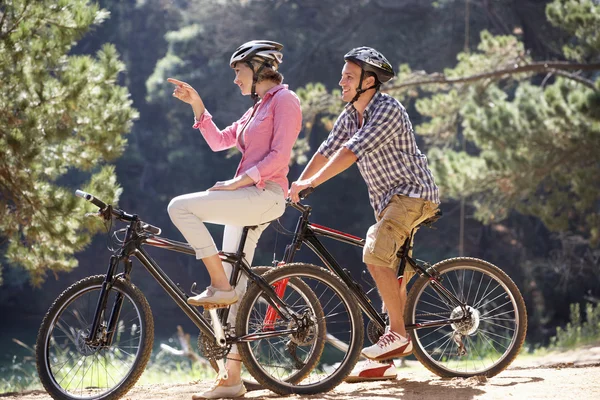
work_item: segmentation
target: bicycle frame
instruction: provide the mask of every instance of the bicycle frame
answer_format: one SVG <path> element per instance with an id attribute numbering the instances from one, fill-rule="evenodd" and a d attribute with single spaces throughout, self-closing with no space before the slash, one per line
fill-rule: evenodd
<path id="1" fill-rule="evenodd" d="M 321 260 L 329 270 L 339 277 L 352 292 L 362 310 L 377 327 L 383 331 L 386 324 L 382 316 L 374 307 L 372 303 L 360 285 L 335 259 L 317 237 L 321 236 L 362 248 L 365 244 L 365 239 L 320 225 L 312 223 L 308 219 L 312 210 L 310 206 L 300 204 L 290 203 L 288 204 L 302 213 L 297 223 L 292 242 L 286 247 L 283 259 L 284 264 L 293 262 L 295 255 L 302 245 L 306 244 Z M 447 301 L 457 307 L 461 307 L 463 311 L 462 317 L 457 318 L 412 324 L 407 324 L 405 329 L 410 330 L 429 327 L 442 326 L 463 321 L 471 317 L 466 307 L 466 304 L 459 300 L 456 296 L 441 285 L 434 271 L 430 269 L 428 265 L 424 266 L 414 260 L 410 255 L 412 248 L 412 239 L 415 231 L 413 230 L 397 254 L 399 259 L 398 277 L 402 276 L 406 267 L 407 263 L 421 276 L 425 276 L 431 281 L 433 289 Z"/>
<path id="2" fill-rule="evenodd" d="M 132 257 L 136 258 L 198 328 L 202 333 L 210 338 L 216 339 L 215 332 L 209 321 L 202 315 L 197 307 L 190 306 L 187 302 L 188 296 L 178 285 L 174 283 L 145 250 L 142 246 L 146 245 L 196 256 L 195 251 L 189 244 L 153 235 L 140 229 L 141 222 L 136 215 L 123 214 L 120 219 L 129 222 L 122 247 L 111 257 L 105 279 L 102 286 L 91 330 L 86 341 L 90 344 L 99 344 L 96 335 L 98 331 L 103 310 L 105 310 L 109 291 L 115 279 L 120 276 L 129 281 L 132 268 Z M 234 287 L 237 282 L 240 273 L 245 273 L 249 279 L 259 285 L 267 293 L 266 300 L 276 313 L 278 318 L 288 321 L 294 317 L 274 290 L 263 278 L 252 271 L 244 259 L 243 249 L 250 226 L 243 229 L 239 247 L 236 253 L 219 252 L 221 259 L 225 262 L 231 263 L 233 267 L 230 282 Z M 266 332 L 256 333 L 230 339 L 219 343 L 222 347 L 228 343 L 232 344 L 294 333 L 294 330 L 281 330 L 273 333 Z M 108 321 L 106 341 L 103 345 L 110 344 L 117 325 L 122 303 L 122 295 L 118 294 Z M 228 316 L 229 308 L 223 308 L 219 316 L 221 321 L 226 321 Z M 125 270 L 117 275 L 118 265 L 122 262 Z"/>

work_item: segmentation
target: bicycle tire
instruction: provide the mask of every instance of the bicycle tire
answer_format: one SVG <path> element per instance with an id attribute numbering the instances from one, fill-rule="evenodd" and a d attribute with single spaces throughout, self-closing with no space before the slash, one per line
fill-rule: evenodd
<path id="1" fill-rule="evenodd" d="M 311 302 L 316 303 L 318 299 L 312 290 L 307 285 L 303 283 L 301 279 L 296 278 L 292 280 L 291 285 L 301 290 L 304 295 L 311 298 Z M 253 391 L 266 389 L 261 384 L 254 380 L 243 378 L 242 381 L 247 391 Z M 300 381 L 310 373 L 310 369 L 306 368 L 300 370 L 295 374 L 287 379 L 285 381 L 292 383 L 296 383 Z M 260 276 L 273 269 L 273 267 L 267 266 L 256 266 L 251 269 Z M 218 371 L 218 366 L 215 360 L 211 359 L 210 361 L 211 365 L 215 371 Z"/>
<path id="2" fill-rule="evenodd" d="M 317 330 L 314 334 L 314 349 L 306 358 L 300 373 L 296 372 L 291 380 L 274 376 L 278 370 L 294 367 L 266 364 L 258 358 L 253 351 L 261 346 L 261 341 L 239 343 L 238 349 L 246 367 L 253 377 L 265 388 L 282 395 L 295 394 L 309 395 L 328 391 L 340 384 L 351 371 L 359 357 L 362 348 L 364 333 L 362 315 L 354 297 L 341 280 L 330 272 L 318 266 L 301 263 L 294 263 L 277 267 L 262 276 L 271 285 L 289 277 L 291 286 L 297 278 L 307 285 L 316 296 L 310 305 L 315 310 L 322 309 L 323 315 L 318 319 L 311 315 L 317 322 Z M 253 333 L 258 333 L 254 329 L 265 329 L 260 324 L 252 325 L 252 320 L 258 312 L 252 311 L 264 293 L 258 285 L 252 283 L 242 301 L 236 323 L 236 331 L 238 337 Z M 329 329 L 339 329 L 338 338 L 347 339 L 348 346 L 344 351 L 328 349 L 324 352 Z M 333 318 L 342 319 L 347 316 L 348 320 L 345 327 Z M 340 362 L 332 362 L 338 354 L 333 351 L 343 352 Z M 284 356 L 283 352 L 276 348 L 275 354 Z M 287 291 L 283 301 L 288 301 Z M 338 308 L 333 312 L 329 307 Z"/>
<path id="3" fill-rule="evenodd" d="M 61 400 L 81 399 L 108 400 L 119 399 L 133 387 L 143 372 L 151 354 L 154 335 L 154 324 L 150 307 L 142 292 L 131 283 L 122 278 L 116 278 L 109 292 L 108 314 L 111 308 L 111 300 L 118 294 L 122 294 L 124 299 L 114 340 L 110 347 L 93 347 L 83 341 L 89 330 L 105 275 L 98 275 L 85 278 L 73 284 L 56 299 L 45 315 L 37 337 L 36 346 L 36 364 L 39 377 L 45 389 L 54 399 Z M 111 373 L 115 374 L 122 367 L 124 363 L 123 376 L 116 380 Z M 81 376 L 81 381 L 72 386 L 74 378 Z M 134 351 L 129 350 L 138 343 L 139 347 Z M 114 385 L 108 383 L 110 379 L 114 379 Z M 108 382 L 103 387 L 103 379 Z M 129 319 L 132 312 L 135 318 Z M 73 372 L 76 365 L 80 366 Z"/>
<path id="4" fill-rule="evenodd" d="M 469 377 L 477 375 L 489 377 L 495 376 L 509 366 L 518 354 L 524 342 L 527 328 L 527 316 L 525 303 L 518 288 L 506 273 L 489 262 L 474 258 L 461 257 L 444 260 L 432 266 L 442 280 L 442 285 L 468 304 L 472 318 L 459 323 L 435 327 L 417 329 L 410 331 L 415 356 L 428 370 L 441 377 Z M 448 304 L 432 289 L 432 281 L 426 277 L 420 277 L 409 291 L 405 312 L 405 323 L 410 324 L 418 324 L 423 322 L 462 316 L 462 311 Z M 459 336 L 467 352 L 466 357 L 458 354 L 459 348 L 457 340 Z M 456 347 L 457 354 L 452 353 Z"/>

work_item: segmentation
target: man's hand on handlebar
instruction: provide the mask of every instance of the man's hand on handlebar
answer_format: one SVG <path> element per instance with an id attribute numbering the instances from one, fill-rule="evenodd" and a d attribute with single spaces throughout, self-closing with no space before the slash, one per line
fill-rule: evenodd
<path id="1" fill-rule="evenodd" d="M 293 203 L 298 203 L 302 197 L 303 198 L 307 196 L 314 191 L 313 182 L 309 179 L 301 180 L 293 182 L 288 193 L 289 197 Z"/>

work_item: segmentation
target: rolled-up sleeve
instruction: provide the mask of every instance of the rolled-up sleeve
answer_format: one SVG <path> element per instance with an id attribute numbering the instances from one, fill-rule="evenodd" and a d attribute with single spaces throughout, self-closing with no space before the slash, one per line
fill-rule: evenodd
<path id="1" fill-rule="evenodd" d="M 389 107 L 383 106 L 374 111 L 369 122 L 356 132 L 344 145 L 355 154 L 358 159 L 375 150 L 380 148 L 393 140 L 395 135 L 402 134 L 411 124 L 404 115 L 403 109 L 396 107 Z"/>
<path id="2" fill-rule="evenodd" d="M 346 119 L 348 118 L 346 110 L 340 114 L 334 125 L 332 130 L 325 141 L 318 148 L 317 152 L 327 158 L 331 158 L 344 144 L 348 139 L 349 137 L 347 133 Z"/>
<path id="3" fill-rule="evenodd" d="M 302 116 L 299 99 L 292 91 L 282 91 L 274 98 L 273 117 L 273 137 L 269 151 L 265 157 L 252 168 L 245 172 L 256 182 L 260 182 L 263 176 L 271 176 L 276 171 L 288 165 L 290 158 L 292 149 L 301 129 L 302 123 Z"/>

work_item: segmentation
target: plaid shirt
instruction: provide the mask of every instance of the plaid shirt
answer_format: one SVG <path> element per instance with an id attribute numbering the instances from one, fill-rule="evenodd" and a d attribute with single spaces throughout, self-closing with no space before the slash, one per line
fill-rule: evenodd
<path id="1" fill-rule="evenodd" d="M 420 152 L 416 144 L 412 126 L 405 108 L 394 97 L 377 92 L 363 112 L 363 127 L 358 127 L 358 113 L 352 104 L 348 104 L 337 120 L 329 136 L 319 147 L 318 152 L 329 159 L 343 146 L 352 151 L 358 158 L 358 167 L 367 185 L 371 204 L 377 215 L 383 211 L 393 196 L 397 194 L 425 199 L 439 204 L 438 190 L 428 165 L 426 156 Z"/>

